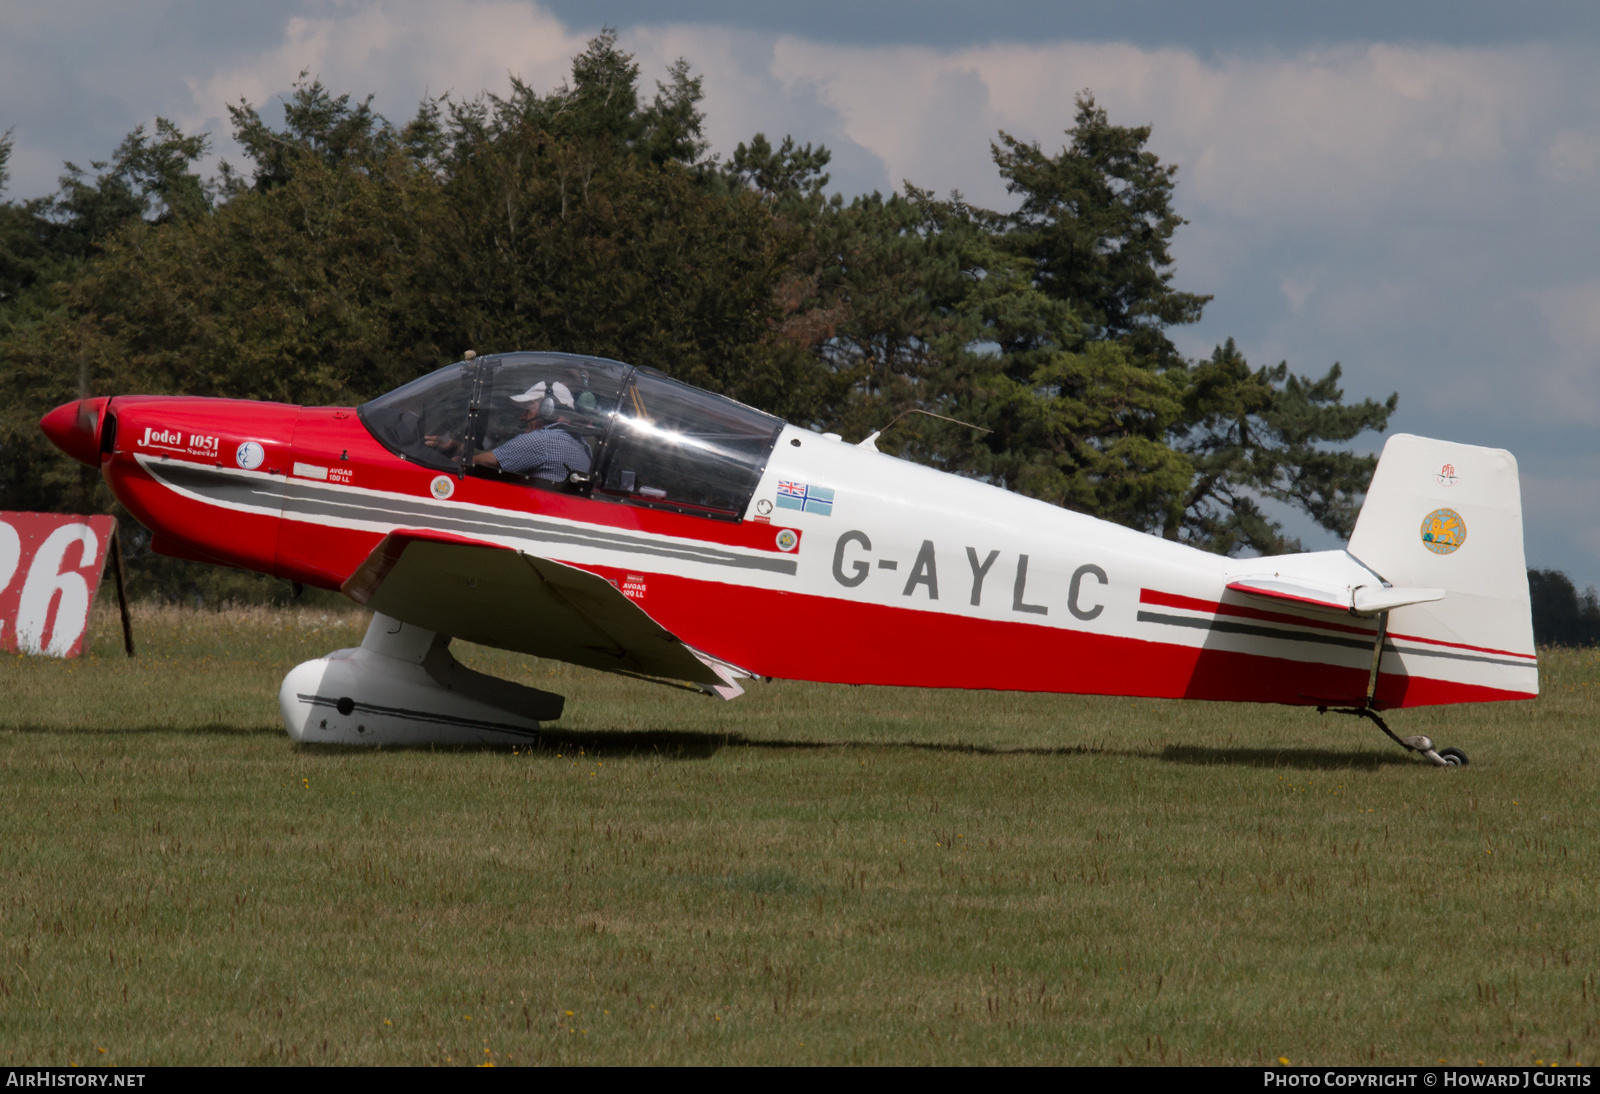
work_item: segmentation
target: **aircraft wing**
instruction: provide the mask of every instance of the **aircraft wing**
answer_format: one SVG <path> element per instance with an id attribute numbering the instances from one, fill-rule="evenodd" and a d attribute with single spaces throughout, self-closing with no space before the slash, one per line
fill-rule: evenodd
<path id="1" fill-rule="evenodd" d="M 493 544 L 435 532 L 397 531 L 387 535 L 341 587 L 348 596 L 374 611 L 416 626 L 472 642 L 607 671 L 684 681 L 729 698 L 742 691 L 723 665 L 685 645 L 606 580 L 584 570 Z"/>
<path id="2" fill-rule="evenodd" d="M 1338 586 L 1273 577 L 1269 578 L 1242 578 L 1228 582 L 1226 589 L 1278 602 L 1368 616 L 1412 604 L 1436 601 L 1444 598 L 1445 590 L 1436 588 L 1401 588 L 1378 585 Z"/>

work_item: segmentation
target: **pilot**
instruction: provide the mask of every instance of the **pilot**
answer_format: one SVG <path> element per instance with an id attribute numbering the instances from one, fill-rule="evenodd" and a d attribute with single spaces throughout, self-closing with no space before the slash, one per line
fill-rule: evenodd
<path id="1" fill-rule="evenodd" d="M 544 481 L 565 482 L 571 473 L 589 473 L 593 458 L 587 443 L 569 424 L 569 412 L 575 410 L 575 400 L 569 388 L 559 381 L 548 383 L 540 380 L 522 394 L 509 396 L 512 401 L 523 406 L 521 417 L 524 431 L 490 451 L 475 453 L 473 465 L 496 468 Z M 426 443 L 448 455 L 458 450 L 461 443 L 451 438 L 429 436 Z"/>

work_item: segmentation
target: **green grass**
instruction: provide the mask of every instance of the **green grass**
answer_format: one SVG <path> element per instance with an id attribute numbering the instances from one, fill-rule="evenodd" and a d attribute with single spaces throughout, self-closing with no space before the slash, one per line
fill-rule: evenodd
<path id="1" fill-rule="evenodd" d="M 568 714 L 536 749 L 476 751 L 339 751 L 291 746 L 276 716 L 276 686 L 292 663 L 360 640 L 360 617 L 254 609 L 218 614 L 148 609 L 136 615 L 137 660 L 122 659 L 113 613 L 97 613 L 89 654 L 77 662 L 0 657 L 0 1051 L 5 1063 L 1162 1063 L 1471 1063 L 1594 1062 L 1600 1043 L 1595 707 L 1600 655 L 1554 651 L 1543 658 L 1545 696 L 1534 703 L 1396 713 L 1394 725 L 1467 750 L 1471 768 L 1437 771 L 1411 759 L 1362 721 L 1305 711 L 1191 703 L 761 683 L 733 704 L 472 647 L 457 652 L 470 665 L 569 695 Z"/>

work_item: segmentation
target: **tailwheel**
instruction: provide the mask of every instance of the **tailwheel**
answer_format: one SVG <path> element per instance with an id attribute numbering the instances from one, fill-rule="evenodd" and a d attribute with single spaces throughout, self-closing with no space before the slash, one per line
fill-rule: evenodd
<path id="1" fill-rule="evenodd" d="M 1350 708 L 1318 707 L 1319 713 L 1325 713 L 1331 710 L 1336 713 L 1366 718 L 1375 724 L 1392 740 L 1408 751 L 1416 753 L 1435 766 L 1467 766 L 1469 761 L 1465 753 L 1455 748 L 1446 748 L 1435 752 L 1433 740 L 1425 735 L 1417 735 L 1401 738 L 1394 733 L 1379 714 L 1370 705 Z"/>

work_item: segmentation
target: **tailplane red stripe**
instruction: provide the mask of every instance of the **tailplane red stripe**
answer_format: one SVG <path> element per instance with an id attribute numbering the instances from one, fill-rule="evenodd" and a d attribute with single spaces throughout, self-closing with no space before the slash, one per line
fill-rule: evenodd
<path id="1" fill-rule="evenodd" d="M 1141 603 L 1219 615 L 1225 615 L 1288 624 L 1357 635 L 1368 638 L 1375 637 L 1375 628 L 1365 628 L 1239 605 L 1208 601 L 1196 598 L 1142 588 L 1140 597 Z"/>
<path id="2" fill-rule="evenodd" d="M 1220 615 L 1243 617 L 1361 635 L 1365 637 L 1375 637 L 1375 630 L 1290 615 L 1147 589 L 1141 589 L 1141 603 Z M 1522 658 L 1532 663 L 1537 661 L 1537 654 L 1505 650 L 1393 632 L 1387 636 L 1392 640 L 1408 641 L 1474 652 Z"/>
<path id="3" fill-rule="evenodd" d="M 1537 661 L 1537 653 L 1523 653 L 1423 637 L 1390 632 L 1389 637 L 1393 639 L 1477 652 L 1522 658 L 1532 663 Z"/>

